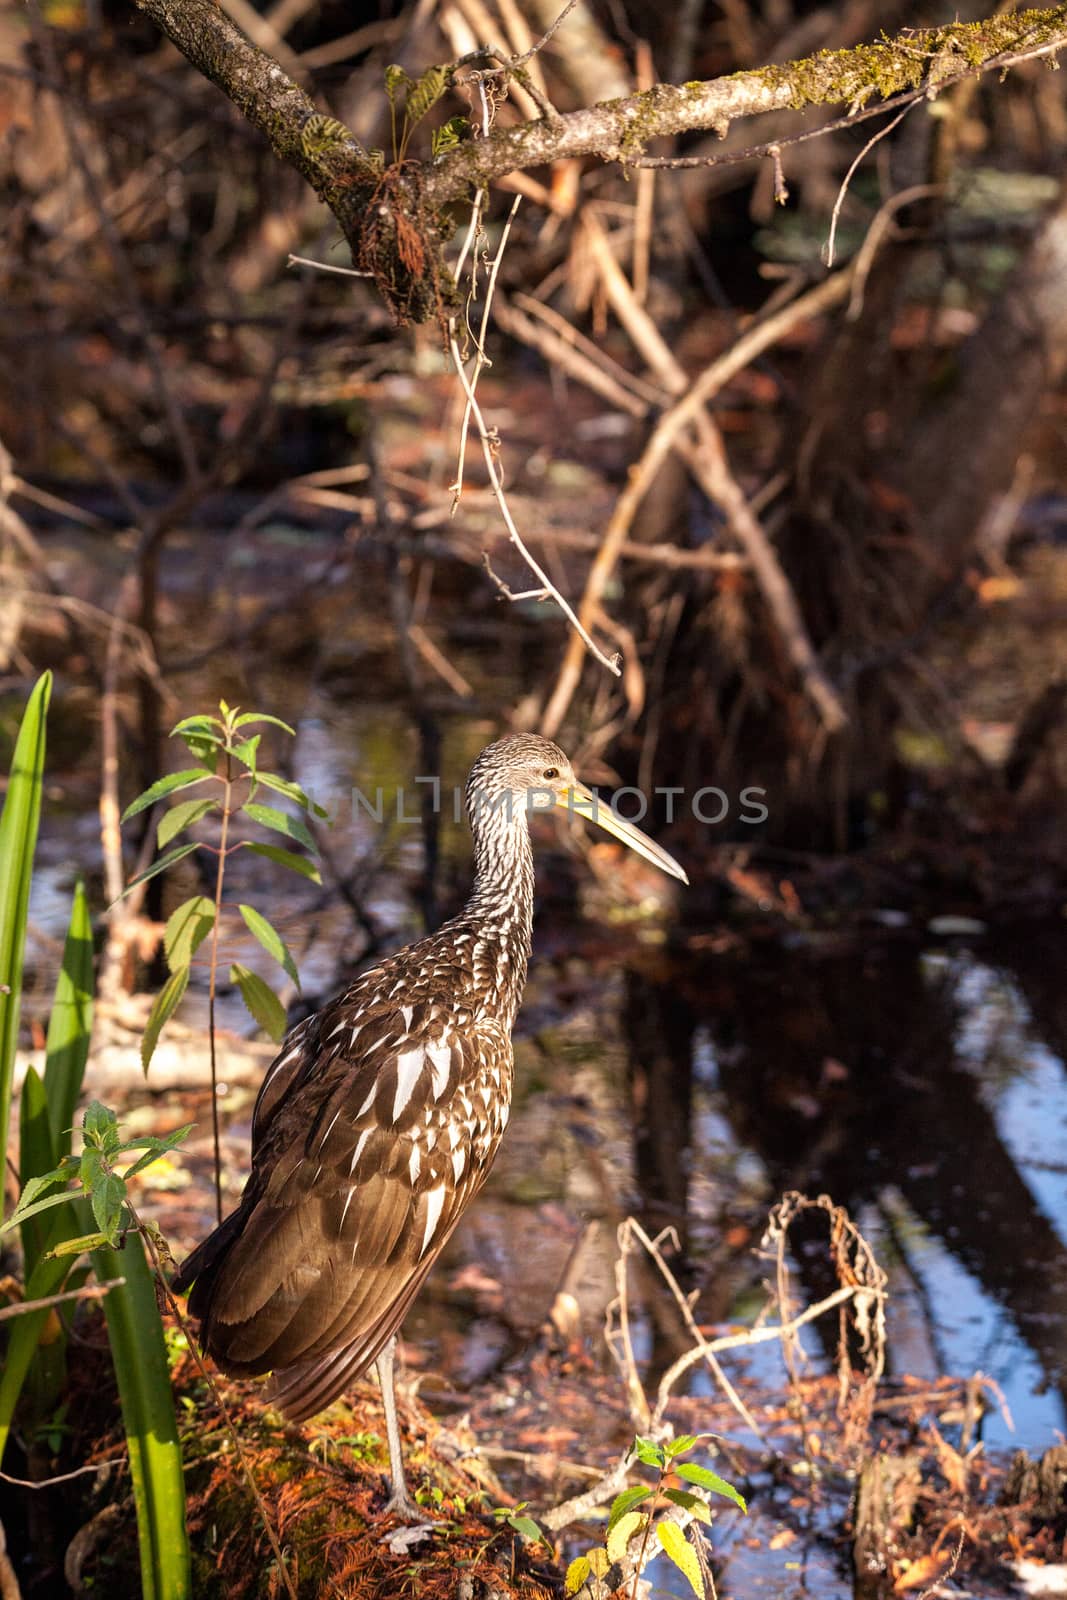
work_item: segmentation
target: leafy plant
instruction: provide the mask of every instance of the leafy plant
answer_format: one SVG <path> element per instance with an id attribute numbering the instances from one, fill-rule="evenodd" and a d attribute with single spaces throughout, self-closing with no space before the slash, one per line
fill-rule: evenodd
<path id="1" fill-rule="evenodd" d="M 43 1075 L 30 1065 L 22 1093 L 19 1159 L 23 1193 L 4 1230 L 20 1227 L 24 1254 L 24 1300 L 28 1303 L 10 1325 L 0 1382 L 0 1460 L 6 1450 L 16 1406 L 26 1390 L 39 1431 L 58 1445 L 65 1407 L 53 1407 L 66 1376 L 66 1339 L 53 1304 L 65 1286 L 80 1287 L 88 1271 L 76 1259 L 89 1248 L 94 1272 L 107 1293 L 105 1309 L 123 1413 L 137 1513 L 143 1594 L 149 1600 L 185 1600 L 190 1592 L 190 1563 L 185 1524 L 184 1482 L 160 1317 L 140 1237 L 126 1239 L 121 1258 L 109 1247 L 124 1233 L 125 1179 L 178 1140 L 121 1142 L 113 1114 L 94 1104 L 87 1113 L 82 1157 L 71 1157 L 71 1129 L 88 1056 L 93 1008 L 93 934 L 84 887 L 77 885 L 49 1026 Z M 0 832 L 0 1109 L 6 1138 L 24 948 L 25 923 L 40 810 L 50 678 L 46 673 L 32 693 L 20 729 Z M 146 1150 L 124 1173 L 114 1171 L 114 1157 L 137 1146 Z"/>
<path id="2" fill-rule="evenodd" d="M 659 1473 L 655 1484 L 632 1484 L 617 1495 L 610 1509 L 605 1545 L 574 1559 L 568 1568 L 565 1583 L 566 1594 L 575 1596 L 591 1577 L 602 1579 L 612 1564 L 624 1562 L 632 1542 L 641 1539 L 633 1567 L 631 1600 L 635 1600 L 650 1538 L 654 1531 L 659 1547 L 681 1571 L 700 1600 L 705 1600 L 705 1586 L 701 1560 L 681 1525 L 670 1516 L 656 1516 L 657 1507 L 664 1501 L 683 1510 L 691 1521 L 710 1525 L 712 1515 L 708 1495 L 722 1495 L 747 1513 L 747 1503 L 735 1487 L 710 1469 L 680 1458 L 690 1453 L 708 1435 L 684 1435 L 662 1442 L 638 1435 L 631 1448 L 632 1457 Z M 693 1487 L 681 1488 L 668 1485 L 673 1476 Z"/>
<path id="3" fill-rule="evenodd" d="M 448 89 L 450 82 L 450 68 L 433 64 L 417 79 L 412 79 L 401 66 L 393 64 L 387 67 L 385 73 L 385 87 L 390 106 L 394 159 L 398 164 L 405 159 L 412 132 L 417 125 L 439 101 Z M 440 147 L 434 143 L 433 154 L 458 142 L 458 130 L 456 136 Z M 405 96 L 399 130 L 397 112 L 401 92 Z M 465 127 L 465 119 L 460 119 Z"/>
<path id="4" fill-rule="evenodd" d="M 521 1514 L 526 1510 L 528 1502 L 521 1502 L 513 1507 L 493 1507 L 490 1513 L 500 1525 L 509 1527 L 516 1532 L 528 1543 L 549 1543 L 535 1519 Z"/>
<path id="5" fill-rule="evenodd" d="M 142 1063 L 146 1074 L 164 1026 L 176 1011 L 188 987 L 192 963 L 202 945 L 209 941 L 209 1031 L 217 1209 L 221 1221 L 221 1160 L 218 1116 L 215 1013 L 227 862 L 240 850 L 247 850 L 318 884 L 322 880 L 312 858 L 317 852 L 305 817 L 327 815 L 298 785 L 257 764 L 262 727 L 270 725 L 293 737 L 294 729 L 274 716 L 232 708 L 222 701 L 219 715 L 193 715 L 177 723 L 170 736 L 180 738 L 197 764 L 163 776 L 125 809 L 124 822 L 165 800 L 194 788 L 201 792 L 170 807 L 157 822 L 157 858 L 126 887 L 128 891 L 198 850 L 214 857 L 214 894 L 189 897 L 171 913 L 164 930 L 164 954 L 170 974 L 151 1010 L 142 1041 Z M 254 1020 L 277 1042 L 285 1035 L 286 1013 L 279 996 L 259 975 L 235 960 L 228 971 Z M 297 968 L 283 937 L 255 907 L 242 903 L 236 909 L 248 931 L 299 988 Z M 232 839 L 233 823 L 238 816 L 287 841 L 285 846 L 250 838 Z M 210 819 L 217 824 L 217 843 L 195 838 L 172 844 L 190 829 Z M 258 798 L 264 790 L 281 797 L 297 810 L 283 810 Z M 294 843 L 308 854 L 298 854 L 288 846 Z"/>

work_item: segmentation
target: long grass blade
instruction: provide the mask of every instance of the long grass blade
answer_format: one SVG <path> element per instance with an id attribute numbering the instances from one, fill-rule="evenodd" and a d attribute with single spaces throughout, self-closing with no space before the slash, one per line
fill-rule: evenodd
<path id="1" fill-rule="evenodd" d="M 190 1555 L 185 1520 L 185 1491 L 181 1454 L 161 1322 L 151 1273 L 140 1237 L 130 1236 L 120 1254 L 104 1247 L 93 1252 L 93 1267 L 99 1282 L 125 1277 L 125 1285 L 111 1290 L 104 1303 L 113 1360 L 118 1380 L 138 1520 L 143 1600 L 185 1600 L 191 1593 Z"/>
<path id="2" fill-rule="evenodd" d="M 40 816 L 46 736 L 46 721 L 52 683 L 51 673 L 46 672 L 37 682 L 27 702 L 15 748 L 0 825 L 0 1160 L 6 1159 L 14 1062 L 17 1043 L 25 935 L 34 855 Z"/>
<path id="3" fill-rule="evenodd" d="M 55 1165 L 70 1153 L 72 1127 L 89 1052 L 93 1014 L 94 975 L 91 919 L 84 884 L 79 880 L 75 890 L 61 969 L 57 983 L 47 1036 L 44 1080 Z M 23 1172 L 23 1183 L 31 1173 Z"/>

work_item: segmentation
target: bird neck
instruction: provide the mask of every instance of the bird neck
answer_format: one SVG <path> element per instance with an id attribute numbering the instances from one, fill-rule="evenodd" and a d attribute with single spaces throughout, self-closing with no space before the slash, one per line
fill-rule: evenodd
<path id="1" fill-rule="evenodd" d="M 517 800 L 513 807 L 482 808 L 472 813 L 475 871 L 472 892 L 462 919 L 475 924 L 479 941 L 484 947 L 484 961 L 509 1028 L 517 1010 L 525 980 L 532 939 L 534 884 L 533 856 L 525 806 Z"/>

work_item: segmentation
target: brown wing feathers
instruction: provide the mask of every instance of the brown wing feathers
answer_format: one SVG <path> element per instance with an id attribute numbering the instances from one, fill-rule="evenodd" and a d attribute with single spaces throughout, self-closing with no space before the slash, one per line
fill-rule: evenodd
<path id="1" fill-rule="evenodd" d="M 408 1006 L 363 1004 L 358 989 L 293 1030 L 264 1081 L 253 1121 L 253 1170 L 239 1207 L 184 1263 L 176 1286 L 195 1281 L 189 1309 L 202 1320 L 202 1342 L 223 1369 L 240 1376 L 274 1371 L 274 1397 L 294 1420 L 312 1415 L 369 1365 L 395 1330 L 466 1204 L 484 1181 L 506 1119 L 506 1105 L 488 1114 L 487 1071 L 498 1092 L 510 1067 L 510 1048 L 494 1028 L 484 1040 L 470 1031 L 451 1037 L 442 1026 L 441 1008 L 430 1002 Z"/>

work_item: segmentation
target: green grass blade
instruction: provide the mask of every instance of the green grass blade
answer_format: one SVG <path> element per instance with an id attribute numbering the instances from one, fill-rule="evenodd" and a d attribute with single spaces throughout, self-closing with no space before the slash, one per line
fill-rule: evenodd
<path id="1" fill-rule="evenodd" d="M 89 1050 L 93 1013 L 94 970 L 91 921 L 84 885 L 80 880 L 75 889 L 70 922 L 48 1030 L 44 1079 L 54 1156 L 50 1166 L 55 1166 L 71 1150 L 71 1131 Z M 21 1174 L 23 1182 L 34 1173 L 23 1170 Z"/>
<path id="2" fill-rule="evenodd" d="M 24 1186 L 28 1179 L 52 1171 L 56 1166 L 45 1083 L 32 1065 L 28 1068 L 22 1091 L 19 1124 L 20 1149 L 19 1158 L 20 1184 Z M 25 1279 L 31 1275 L 45 1248 L 51 1219 L 32 1217 L 21 1226 Z"/>
<path id="3" fill-rule="evenodd" d="M 11 1430 L 13 1416 L 29 1371 L 40 1346 L 40 1339 L 50 1312 L 47 1308 L 17 1316 L 8 1323 L 10 1330 L 0 1375 L 0 1460 L 1 1464 Z M 41 1259 L 28 1277 L 25 1287 L 26 1299 L 45 1298 L 61 1291 L 73 1264 L 71 1258 L 59 1259 Z"/>
<path id="4" fill-rule="evenodd" d="M 138 1520 L 143 1600 L 184 1600 L 191 1594 L 190 1555 L 185 1522 L 185 1491 L 182 1462 L 161 1320 L 151 1273 L 140 1238 L 131 1235 L 121 1253 L 105 1248 L 93 1251 L 94 1272 L 100 1282 L 124 1276 L 125 1286 L 111 1290 L 104 1302 L 112 1354 L 118 1380 Z"/>
<path id="5" fill-rule="evenodd" d="M 0 821 L 0 1160 L 6 1159 L 13 1071 L 17 1043 L 25 933 L 33 864 L 40 815 L 46 739 L 46 719 L 52 684 L 51 673 L 46 672 L 37 682 L 27 702 L 15 748 L 7 792 Z"/>

